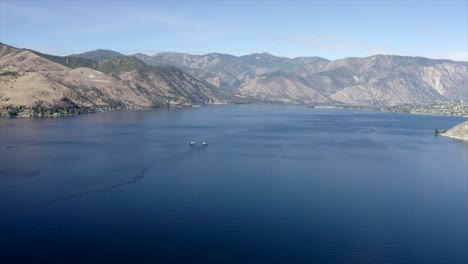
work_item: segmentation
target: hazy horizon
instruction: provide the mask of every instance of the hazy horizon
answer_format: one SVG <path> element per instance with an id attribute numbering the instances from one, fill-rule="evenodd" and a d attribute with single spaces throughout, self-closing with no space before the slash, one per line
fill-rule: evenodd
<path id="1" fill-rule="evenodd" d="M 227 53 L 214 52 L 202 53 L 191 53 L 180 51 L 163 51 L 152 54 L 150 54 L 139 52 L 134 53 L 130 54 L 126 54 L 118 51 L 105 48 L 99 48 L 97 49 L 84 51 L 84 52 L 72 54 L 63 54 L 65 55 L 59 54 L 49 53 L 43 52 L 46 54 L 58 56 L 70 56 L 83 54 L 88 52 L 101 51 L 109 51 L 118 52 L 126 56 L 132 56 L 137 54 L 141 54 L 149 56 L 155 56 L 161 54 L 167 53 L 182 54 L 194 55 L 199 56 L 203 56 L 211 54 L 217 54 L 231 56 L 240 57 L 253 55 L 260 54 L 267 54 L 271 55 L 275 57 L 288 59 L 305 58 L 313 58 L 313 57 L 325 59 L 331 61 L 336 61 L 344 59 L 353 58 L 363 58 L 375 56 L 399 56 L 403 57 L 424 58 L 436 60 L 449 60 L 457 62 L 468 62 L 468 60 L 456 60 L 444 58 L 432 58 L 420 56 L 405 55 L 395 54 L 372 54 L 365 56 L 361 57 L 353 56 L 342 57 L 342 58 L 331 59 L 320 56 L 298 56 L 294 57 L 282 56 L 268 52 L 264 51 L 265 52 L 257 52 L 253 53 L 236 55 Z M 15 48 L 26 49 L 30 48 L 24 47 L 19 47 L 13 46 L 7 43 L 0 42 L 2 44 L 14 47 Z M 40 52 L 40 50 L 34 50 Z"/>
<path id="2" fill-rule="evenodd" d="M 70 55 L 98 49 L 109 49 L 128 55 L 139 53 L 150 55 L 162 52 L 176 52 L 200 55 L 210 53 L 230 54 L 236 56 L 265 52 L 281 57 L 321 57 L 331 60 L 353 57 L 364 57 L 379 54 L 410 56 L 468 61 L 468 1 L 399 1 L 395 2 L 337 1 L 292 1 L 224 1 L 220 2 L 206 1 L 159 1 L 155 3 L 146 1 L 86 1 L 73 2 L 47 1 L 20 1 L 0 0 L 0 41 L 9 45 L 57 55 Z"/>

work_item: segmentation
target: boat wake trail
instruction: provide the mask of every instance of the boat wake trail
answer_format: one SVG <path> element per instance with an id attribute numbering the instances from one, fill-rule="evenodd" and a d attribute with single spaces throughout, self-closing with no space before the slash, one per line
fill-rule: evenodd
<path id="1" fill-rule="evenodd" d="M 143 178 L 144 178 L 146 172 L 152 168 L 156 166 L 155 164 L 154 166 L 146 167 L 137 175 L 131 178 L 130 180 L 111 185 L 103 188 L 90 190 L 76 193 L 72 194 L 48 201 L 38 205 L 38 207 L 44 207 L 52 204 L 69 200 L 87 195 L 96 193 L 103 192 L 120 187 L 136 183 Z"/>
<path id="2" fill-rule="evenodd" d="M 206 151 L 206 148 L 204 147 L 191 146 L 190 150 L 159 160 L 155 161 L 150 165 L 143 168 L 139 171 L 139 173 L 133 176 L 129 179 L 125 181 L 117 183 L 101 188 L 78 192 L 68 195 L 64 196 L 41 203 L 34 206 L 34 208 L 38 208 L 50 206 L 50 205 L 61 202 L 89 195 L 104 192 L 121 187 L 128 185 L 134 184 L 138 182 L 144 178 L 148 171 L 162 164 L 166 165 L 171 163 L 192 157 Z M 8 211 L 1 210 L 0 212 L 6 212 Z"/>
<path id="3" fill-rule="evenodd" d="M 15 149 L 20 148 L 32 147 L 36 146 L 55 145 L 81 145 L 79 146 L 86 145 L 94 146 L 99 143 L 97 142 L 92 142 L 78 141 L 68 140 L 65 140 L 61 141 L 42 141 L 38 142 L 28 143 L 13 145 L 5 145 L 0 147 L 0 151 L 3 150 Z"/>

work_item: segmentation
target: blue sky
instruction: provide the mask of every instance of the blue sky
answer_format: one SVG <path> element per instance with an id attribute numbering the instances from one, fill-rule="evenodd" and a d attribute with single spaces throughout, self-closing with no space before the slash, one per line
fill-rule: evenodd
<path id="1" fill-rule="evenodd" d="M 215 52 L 243 55 L 258 52 L 267 52 L 284 57 L 309 56 L 319 56 L 331 59 L 338 59 L 346 57 L 361 57 L 376 54 L 389 54 L 443 58 L 468 61 L 468 0 L 448 1 L 261 1 L 122 1 L 100 1 L 78 0 L 73 1 L 19 0 L 0 0 L 0 41 L 13 46 L 34 49 L 51 54 L 66 55 L 100 48 L 116 50 L 125 54 L 143 53 L 151 55 L 162 51 L 173 51 L 200 54 Z"/>

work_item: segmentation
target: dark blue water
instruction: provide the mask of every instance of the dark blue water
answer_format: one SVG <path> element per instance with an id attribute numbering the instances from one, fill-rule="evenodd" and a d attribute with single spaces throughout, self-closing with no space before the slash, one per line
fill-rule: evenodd
<path id="1" fill-rule="evenodd" d="M 324 110 L 310 110 L 303 106 L 245 105 L 157 111 L 117 111 L 58 119 L 0 119 L 0 263 L 452 263 L 468 263 L 468 144 L 432 134 L 435 128 L 449 128 L 463 121 L 461 117 L 412 115 L 364 111 Z M 192 147 L 188 146 L 190 141 L 198 142 Z M 208 143 L 207 147 L 200 146 L 203 141 Z"/>

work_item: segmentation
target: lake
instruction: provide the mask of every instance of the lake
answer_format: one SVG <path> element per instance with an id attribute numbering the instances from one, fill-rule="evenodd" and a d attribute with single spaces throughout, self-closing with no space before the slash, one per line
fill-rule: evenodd
<path id="1" fill-rule="evenodd" d="M 468 263 L 468 143 L 434 135 L 434 128 L 447 129 L 467 119 L 461 117 L 418 115 L 346 110 L 316 110 L 298 105 L 228 105 L 185 109 L 141 111 L 115 111 L 55 119 L 0 119 L 0 258 L 2 263 L 451 263 Z"/>

